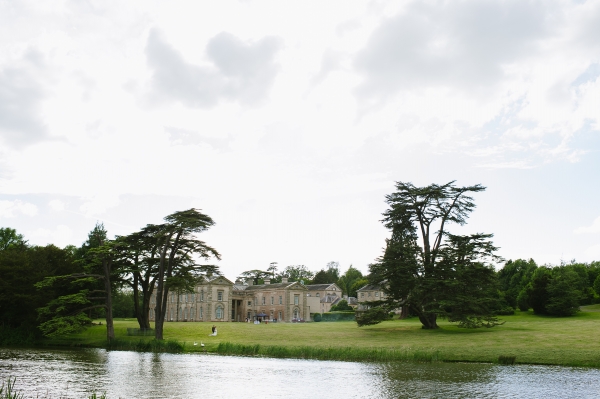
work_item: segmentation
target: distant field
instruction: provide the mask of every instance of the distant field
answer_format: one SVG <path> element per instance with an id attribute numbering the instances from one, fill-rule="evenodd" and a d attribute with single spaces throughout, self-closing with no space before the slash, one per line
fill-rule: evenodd
<path id="1" fill-rule="evenodd" d="M 220 342 L 244 345 L 277 346 L 281 347 L 344 348 L 402 351 L 418 351 L 439 354 L 438 359 L 446 361 L 497 362 L 499 356 L 516 356 L 516 363 L 545 364 L 600 367 L 600 305 L 585 306 L 575 317 L 561 318 L 535 316 L 529 312 L 518 312 L 513 316 L 501 316 L 505 324 L 491 329 L 461 329 L 452 324 L 441 320 L 438 331 L 422 330 L 418 319 L 395 320 L 368 327 L 357 327 L 356 322 L 273 323 L 256 325 L 248 323 L 217 323 L 218 337 L 209 337 L 212 323 L 196 323 L 174 322 L 165 323 L 164 336 L 166 340 L 174 340 L 185 343 L 185 352 L 201 351 L 200 342 L 208 352 L 215 352 Z M 92 327 L 80 334 L 50 342 L 63 345 L 75 344 L 101 347 L 105 345 L 106 329 L 103 325 Z M 118 339 L 136 341 L 153 337 L 127 337 L 126 328 L 138 327 L 135 319 L 121 319 L 115 321 L 115 331 Z"/>

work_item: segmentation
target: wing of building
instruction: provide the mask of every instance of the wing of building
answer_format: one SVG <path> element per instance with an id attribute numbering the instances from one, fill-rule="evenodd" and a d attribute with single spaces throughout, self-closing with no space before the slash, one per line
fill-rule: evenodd
<path id="1" fill-rule="evenodd" d="M 193 293 L 185 293 L 169 292 L 167 310 L 166 321 L 192 321 L 196 322 L 207 321 L 211 322 L 267 320 L 282 322 L 289 322 L 309 320 L 311 311 L 307 302 L 308 287 L 298 282 L 288 282 L 287 278 L 283 278 L 281 283 L 270 284 L 270 280 L 265 280 L 265 284 L 255 285 L 239 281 L 233 282 L 222 276 L 211 276 L 200 281 L 196 286 Z M 150 320 L 154 322 L 156 297 L 154 293 L 150 303 Z"/>

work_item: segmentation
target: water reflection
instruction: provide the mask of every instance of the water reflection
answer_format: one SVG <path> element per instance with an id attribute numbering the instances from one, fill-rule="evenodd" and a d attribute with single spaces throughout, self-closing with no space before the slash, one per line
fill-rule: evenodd
<path id="1" fill-rule="evenodd" d="M 373 364 L 342 362 L 226 357 L 207 355 L 180 355 L 125 352 L 109 352 L 102 350 L 24 350 L 0 349 L 0 379 L 5 382 L 9 375 L 17 377 L 17 389 L 25 393 L 26 397 L 51 398 L 83 398 L 94 392 L 106 392 L 109 399 L 124 398 L 230 398 L 241 395 L 246 399 L 267 397 L 272 398 L 460 398 L 488 397 L 508 398 L 569 397 L 590 398 L 600 396 L 600 370 L 538 366 L 502 366 L 478 364 L 423 364 L 407 363 Z"/>

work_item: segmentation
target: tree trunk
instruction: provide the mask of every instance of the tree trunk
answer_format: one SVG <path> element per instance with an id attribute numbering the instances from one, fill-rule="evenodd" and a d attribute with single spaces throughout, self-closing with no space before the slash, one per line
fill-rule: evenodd
<path id="1" fill-rule="evenodd" d="M 176 293 L 177 297 L 176 308 L 177 309 L 176 314 L 176 321 L 179 322 L 180 320 L 179 310 L 180 308 L 180 290 L 177 290 Z"/>
<path id="2" fill-rule="evenodd" d="M 112 295 L 110 275 L 111 273 L 111 259 L 103 259 L 104 281 L 106 293 L 106 316 L 107 338 L 108 341 L 115 339 L 113 319 L 112 310 Z"/>
<path id="3" fill-rule="evenodd" d="M 164 286 L 165 264 L 165 259 L 167 250 L 172 234 L 172 232 L 165 240 L 161 252 L 158 271 L 157 272 L 157 290 L 155 312 L 155 340 L 163 340 L 163 327 L 165 318 L 167 293 Z"/>
<path id="4" fill-rule="evenodd" d="M 438 316 L 434 313 L 426 313 L 424 314 L 420 314 L 419 316 L 419 320 L 421 321 L 423 330 L 424 329 L 435 329 L 439 328 L 436 322 Z"/>
<path id="5" fill-rule="evenodd" d="M 401 313 L 399 318 L 402 319 L 404 319 L 408 317 L 409 315 L 409 310 L 408 306 L 401 306 Z"/>

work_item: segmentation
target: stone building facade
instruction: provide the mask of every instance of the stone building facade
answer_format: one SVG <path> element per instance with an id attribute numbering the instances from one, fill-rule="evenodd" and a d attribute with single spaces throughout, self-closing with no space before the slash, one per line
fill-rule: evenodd
<path id="1" fill-rule="evenodd" d="M 358 312 L 368 310 L 371 306 L 370 302 L 383 301 L 388 298 L 383 289 L 380 285 L 376 284 L 369 284 L 357 290 L 357 307 L 356 309 Z M 408 317 L 408 308 L 399 303 L 399 307 L 393 310 L 393 312 L 403 318 Z"/>
<path id="2" fill-rule="evenodd" d="M 333 283 L 331 284 L 318 284 L 306 285 L 308 290 L 307 297 L 307 305 L 308 303 L 310 313 L 322 313 L 329 312 L 332 306 L 337 304 L 342 298 L 342 291 L 337 284 Z"/>
<path id="3" fill-rule="evenodd" d="M 386 299 L 386 295 L 381 286 L 376 284 L 369 284 L 357 290 L 357 298 L 358 306 L 357 310 L 367 310 L 370 306 L 368 302 L 381 301 Z"/>
<path id="4" fill-rule="evenodd" d="M 262 285 L 245 284 L 240 281 L 233 282 L 222 276 L 204 278 L 194 289 L 194 293 L 186 293 L 180 294 L 170 291 L 168 299 L 166 321 L 213 322 L 226 322 L 233 321 L 240 322 L 248 320 L 276 320 L 280 322 L 300 321 L 309 319 L 309 309 L 307 303 L 307 289 L 303 284 L 296 282 L 289 282 L 284 278 L 281 283 L 271 284 L 268 279 Z M 154 293 L 150 303 L 150 320 L 155 321 L 155 313 L 156 297 Z"/>

